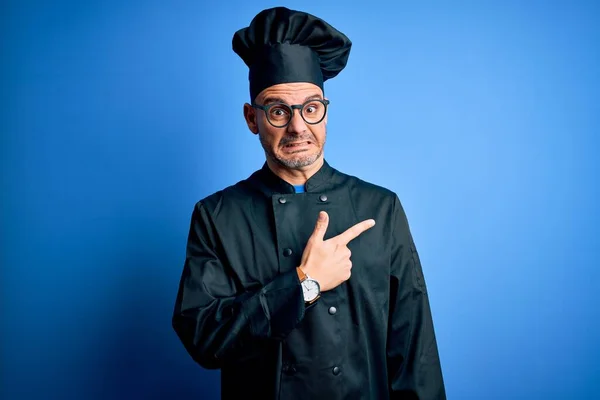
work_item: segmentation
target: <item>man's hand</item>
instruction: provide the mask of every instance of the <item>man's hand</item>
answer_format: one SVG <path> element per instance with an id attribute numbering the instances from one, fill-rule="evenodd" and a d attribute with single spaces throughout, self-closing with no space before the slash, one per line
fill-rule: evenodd
<path id="1" fill-rule="evenodd" d="M 329 218 L 327 212 L 321 211 L 314 230 L 308 241 L 303 253 L 300 267 L 304 273 L 308 275 L 319 283 L 322 292 L 331 290 L 350 278 L 351 274 L 352 263 L 350 259 L 351 251 L 346 245 L 351 241 L 367 230 L 375 225 L 375 221 L 371 219 L 358 223 L 339 235 L 327 240 L 323 240 L 325 234 L 328 226 Z"/>

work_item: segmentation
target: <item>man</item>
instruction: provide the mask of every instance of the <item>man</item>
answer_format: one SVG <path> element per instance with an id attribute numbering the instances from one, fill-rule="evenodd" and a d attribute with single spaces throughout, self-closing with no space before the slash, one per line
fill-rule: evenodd
<path id="1" fill-rule="evenodd" d="M 266 164 L 247 179 L 198 201 L 192 215 L 186 257 L 172 323 L 189 354 L 204 368 L 221 370 L 221 391 L 223 399 L 446 399 L 428 298 L 422 270 L 401 204 L 393 192 L 337 171 L 324 160 L 328 100 L 324 97 L 323 82 L 337 75 L 346 65 L 351 45 L 350 39 L 318 17 L 282 7 L 261 11 L 247 27 L 234 34 L 233 49 L 249 67 L 251 103 L 244 106 L 244 115 L 250 131 L 258 135 L 266 156 Z"/>

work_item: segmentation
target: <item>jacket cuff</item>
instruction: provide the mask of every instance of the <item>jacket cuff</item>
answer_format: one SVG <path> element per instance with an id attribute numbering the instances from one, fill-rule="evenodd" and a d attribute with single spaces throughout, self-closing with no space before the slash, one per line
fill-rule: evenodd
<path id="1" fill-rule="evenodd" d="M 256 296 L 253 296 L 243 308 L 244 312 L 249 320 L 251 335 L 259 337 L 270 337 L 276 339 L 282 340 L 294 329 L 304 316 L 305 308 L 304 300 L 300 283 L 296 270 L 291 271 L 278 276 L 259 291 Z"/>

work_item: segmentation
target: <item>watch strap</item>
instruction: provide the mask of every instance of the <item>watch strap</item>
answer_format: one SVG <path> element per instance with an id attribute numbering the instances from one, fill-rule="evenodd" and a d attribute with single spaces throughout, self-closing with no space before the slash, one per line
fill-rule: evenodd
<path id="1" fill-rule="evenodd" d="M 300 282 L 302 282 L 307 279 L 307 275 L 304 272 L 300 267 L 298 267 L 296 268 L 297 272 Z"/>

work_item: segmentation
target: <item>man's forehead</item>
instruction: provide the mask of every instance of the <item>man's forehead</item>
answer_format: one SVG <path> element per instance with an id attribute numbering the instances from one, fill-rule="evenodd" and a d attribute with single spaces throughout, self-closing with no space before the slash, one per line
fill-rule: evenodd
<path id="1" fill-rule="evenodd" d="M 288 84 L 280 84 L 271 86 L 265 89 L 258 95 L 256 100 L 259 102 L 278 100 L 284 100 L 284 102 L 301 103 L 308 99 L 317 98 L 323 98 L 323 91 L 316 85 L 308 83 L 290 83 Z"/>

